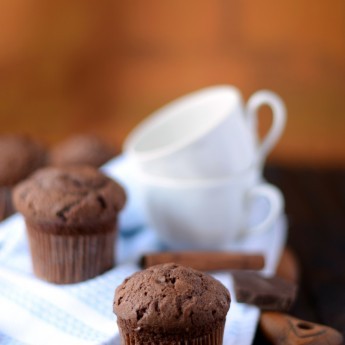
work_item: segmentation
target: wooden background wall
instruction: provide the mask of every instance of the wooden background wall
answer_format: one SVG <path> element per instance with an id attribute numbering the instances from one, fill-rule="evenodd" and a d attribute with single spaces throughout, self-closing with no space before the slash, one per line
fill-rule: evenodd
<path id="1" fill-rule="evenodd" d="M 2 132 L 25 131 L 40 138 L 50 145 L 75 132 L 92 131 L 102 135 L 115 144 L 120 145 L 127 134 L 138 122 L 158 107 L 180 95 L 208 85 L 226 83 L 238 86 L 246 99 L 256 90 L 264 88 L 272 89 L 283 97 L 288 107 L 288 123 L 284 136 L 270 157 L 274 161 L 287 164 L 345 165 L 345 0 L 187 0 L 132 0 L 128 1 L 100 0 L 62 0 L 53 2 L 42 0 L 1 0 L 0 5 L 0 120 Z M 264 126 L 268 124 L 269 115 L 266 110 Z"/>

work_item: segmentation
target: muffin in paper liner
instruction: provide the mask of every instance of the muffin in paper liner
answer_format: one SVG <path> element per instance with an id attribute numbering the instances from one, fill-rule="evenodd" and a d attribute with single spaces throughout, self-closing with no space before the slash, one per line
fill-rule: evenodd
<path id="1" fill-rule="evenodd" d="M 121 186 L 111 179 L 107 177 L 95 168 L 87 166 L 73 166 L 69 167 L 50 167 L 39 170 L 28 179 L 16 186 L 13 193 L 13 197 L 16 208 L 22 213 L 25 219 L 34 272 L 36 276 L 47 281 L 59 284 L 75 283 L 89 279 L 101 274 L 114 266 L 115 245 L 117 229 L 117 217 L 126 200 L 125 192 Z"/>
<path id="2" fill-rule="evenodd" d="M 12 202 L 12 190 L 16 184 L 23 180 L 36 170 L 47 164 L 47 152 L 44 146 L 39 142 L 29 136 L 16 134 L 2 134 L 0 137 L 0 221 L 5 219 L 10 216 L 15 212 L 14 206 Z"/>
<path id="3" fill-rule="evenodd" d="M 150 344 L 155 345 L 221 345 L 223 341 L 223 336 L 226 317 L 231 301 L 229 292 L 219 281 L 208 275 L 188 267 L 170 263 L 150 267 L 143 271 L 138 272 L 129 277 L 116 289 L 114 298 L 113 309 L 116 315 L 122 345 Z"/>

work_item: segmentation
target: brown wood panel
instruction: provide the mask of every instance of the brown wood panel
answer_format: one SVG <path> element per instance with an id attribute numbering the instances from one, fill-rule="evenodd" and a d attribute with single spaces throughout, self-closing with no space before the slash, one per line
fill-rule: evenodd
<path id="1" fill-rule="evenodd" d="M 343 0 L 240 1 L 232 0 L 120 1 L 64 0 L 52 3 L 41 0 L 3 0 L 0 5 L 0 115 L 1 131 L 26 131 L 52 144 L 77 131 L 93 131 L 120 145 L 131 129 L 142 119 L 158 107 L 178 96 L 204 86 L 221 83 L 227 83 L 239 86 L 246 100 L 256 89 L 267 88 L 274 90 L 284 98 L 288 109 L 288 124 L 283 137 L 271 156 L 272 161 L 289 164 L 314 164 L 345 165 L 345 116 L 344 112 L 345 86 L 345 4 Z M 269 122 L 268 111 L 264 110 L 263 129 Z"/>

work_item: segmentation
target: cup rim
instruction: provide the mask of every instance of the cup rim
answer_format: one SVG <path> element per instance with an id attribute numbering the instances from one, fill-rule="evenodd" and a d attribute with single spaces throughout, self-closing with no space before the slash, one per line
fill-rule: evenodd
<path id="1" fill-rule="evenodd" d="M 211 92 L 213 93 L 221 91 L 226 92 L 230 95 L 228 100 L 230 108 L 233 99 L 238 100 L 242 101 L 241 92 L 235 87 L 230 85 L 223 84 L 206 87 L 189 93 L 169 102 L 152 113 L 142 121 L 132 130 L 124 141 L 123 150 L 130 155 L 135 156 L 136 160 L 142 162 L 155 160 L 172 154 L 191 144 L 221 124 L 228 115 L 229 117 L 229 110 L 223 112 L 211 125 L 196 132 L 192 135 L 183 138 L 173 143 L 157 148 L 145 151 L 137 151 L 136 146 L 141 139 L 147 134 L 148 130 L 162 125 L 174 116 L 176 112 L 188 106 L 189 102 L 202 99 L 207 94 Z"/>
<path id="2" fill-rule="evenodd" d="M 240 172 L 236 173 L 230 175 L 217 178 L 200 178 L 186 179 L 166 177 L 159 176 L 151 174 L 144 172 L 138 167 L 136 167 L 135 174 L 136 179 L 141 183 L 144 183 L 150 186 L 154 186 L 166 188 L 173 188 L 177 189 L 184 188 L 208 188 L 217 187 L 229 184 L 237 181 L 240 179 L 246 178 L 252 174 L 256 177 L 261 176 L 262 170 L 262 166 L 260 161 L 257 160 L 244 170 Z"/>

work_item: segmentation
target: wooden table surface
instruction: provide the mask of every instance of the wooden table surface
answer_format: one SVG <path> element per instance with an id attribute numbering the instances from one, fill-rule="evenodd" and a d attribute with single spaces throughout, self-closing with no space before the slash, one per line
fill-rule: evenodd
<path id="1" fill-rule="evenodd" d="M 292 248 L 299 262 L 301 279 L 297 301 L 290 313 L 302 319 L 327 325 L 337 329 L 345 336 L 345 188 L 345 170 L 332 170 L 284 168 L 270 165 L 266 168 L 265 175 L 268 181 L 278 186 L 284 194 L 286 202 L 286 212 L 288 217 L 289 227 L 288 245 Z M 268 344 L 260 330 L 257 331 L 254 345 Z"/>

